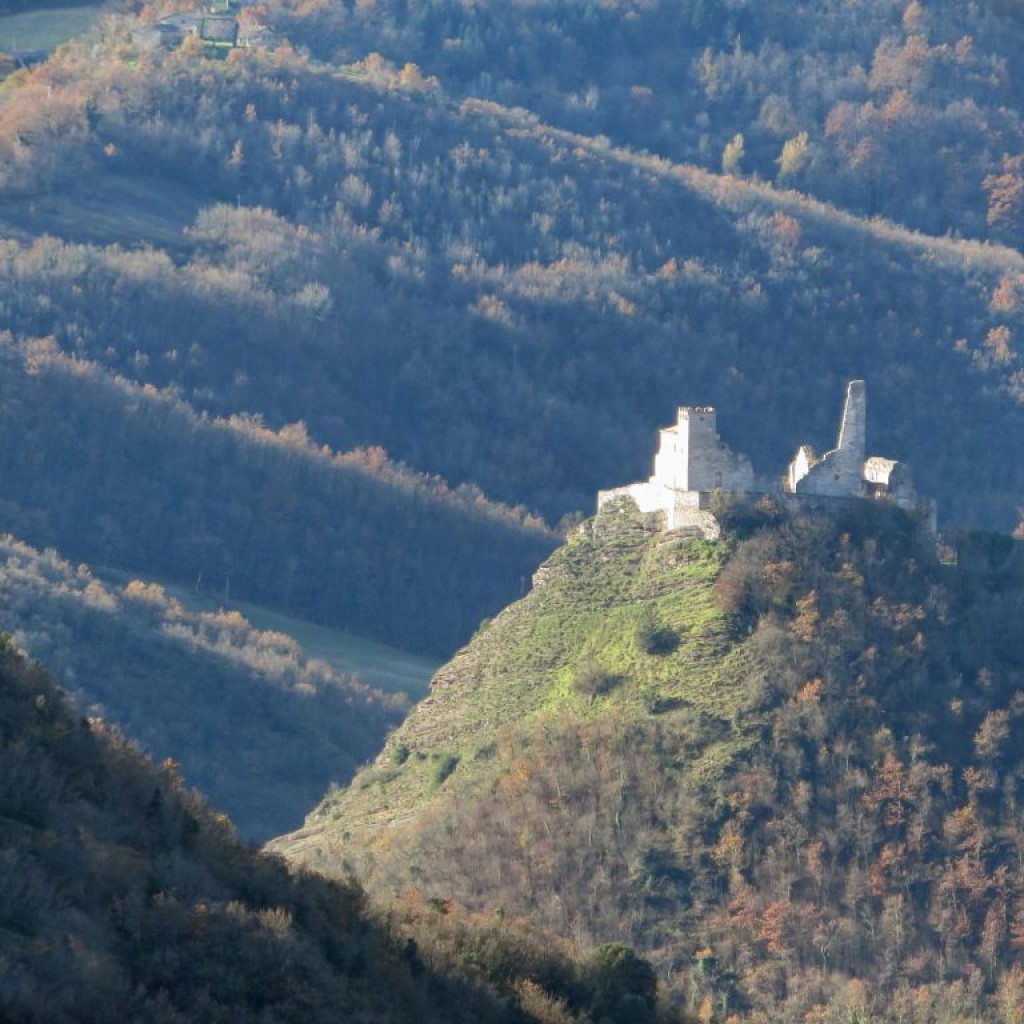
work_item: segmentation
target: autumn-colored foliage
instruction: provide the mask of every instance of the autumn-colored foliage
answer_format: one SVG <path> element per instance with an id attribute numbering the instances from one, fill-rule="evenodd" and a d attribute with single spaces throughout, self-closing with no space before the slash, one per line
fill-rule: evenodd
<path id="1" fill-rule="evenodd" d="M 554 611 L 544 592 L 493 623 L 476 644 L 523 675 L 507 677 L 507 686 L 538 686 L 548 670 L 557 682 L 542 711 L 522 712 L 454 776 L 444 797 L 412 812 L 411 791 L 396 780 L 375 791 L 402 825 L 368 836 L 358 798 L 336 797 L 308 821 L 325 837 L 359 820 L 361 838 L 338 849 L 321 839 L 319 864 L 356 867 L 378 893 L 400 888 L 412 869 L 423 892 L 488 913 L 495 908 L 558 932 L 583 948 L 611 940 L 630 944 L 650 958 L 675 1003 L 691 1013 L 767 1022 L 785 1013 L 826 1021 L 885 1014 L 891 1005 L 919 1006 L 906 1017 L 917 1022 L 952 1021 L 965 999 L 980 1020 L 999 1020 L 1001 1000 L 1011 999 L 1021 903 L 1019 816 L 1024 656 L 1015 622 L 1024 607 L 1024 562 L 1012 541 L 976 534 L 961 537 L 959 565 L 941 561 L 904 514 L 865 501 L 813 517 L 722 508 L 728 553 L 715 585 L 693 590 L 701 543 L 651 538 L 652 562 L 622 555 L 638 543 L 628 517 L 590 549 L 579 540 L 552 562 L 569 576 L 544 583 L 578 605 L 575 622 L 591 622 L 582 642 L 610 662 L 618 644 L 634 644 L 636 615 L 620 617 L 613 599 L 666 599 L 673 578 L 695 612 L 705 592 L 720 600 L 732 645 L 719 651 L 721 671 L 712 690 L 685 629 L 681 680 L 640 681 L 664 654 L 622 670 L 616 688 L 584 701 L 557 696 L 558 664 L 571 629 L 565 626 L 544 646 L 516 647 Z M 444 678 L 447 691 L 461 694 L 464 734 L 478 727 L 470 702 L 486 672 L 473 645 Z M 445 720 L 438 705 L 415 712 L 400 734 L 414 744 Z M 588 619 L 597 579 L 608 585 L 606 615 Z M 459 663 L 477 682 L 461 689 Z"/>

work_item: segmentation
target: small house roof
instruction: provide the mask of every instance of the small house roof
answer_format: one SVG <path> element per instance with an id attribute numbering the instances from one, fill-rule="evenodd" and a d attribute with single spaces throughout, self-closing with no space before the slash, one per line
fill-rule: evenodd
<path id="1" fill-rule="evenodd" d="M 237 20 L 233 14 L 210 14 L 203 17 L 199 32 L 202 39 L 211 41 L 234 43 L 237 35 Z"/>
<path id="2" fill-rule="evenodd" d="M 183 31 L 198 31 L 200 23 L 203 19 L 204 15 L 200 12 L 179 12 L 162 17 L 157 23 L 158 26 L 165 26 Z"/>
<path id="3" fill-rule="evenodd" d="M 153 47 L 168 47 L 177 44 L 182 38 L 184 34 L 181 29 L 175 26 L 159 24 L 141 26 L 132 32 L 132 39 L 137 45 Z"/>
<path id="4" fill-rule="evenodd" d="M 216 12 L 210 13 L 200 11 L 196 12 L 181 12 L 165 16 L 157 22 L 158 26 L 184 33 L 194 33 L 204 40 L 214 42 L 235 43 L 238 30 L 238 23 L 236 15 L 230 12 Z"/>

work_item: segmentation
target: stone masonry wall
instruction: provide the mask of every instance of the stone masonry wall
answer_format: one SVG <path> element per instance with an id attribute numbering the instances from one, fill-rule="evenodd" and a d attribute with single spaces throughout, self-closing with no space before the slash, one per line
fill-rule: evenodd
<path id="1" fill-rule="evenodd" d="M 752 465 L 747 457 L 734 452 L 722 442 L 717 432 L 715 410 L 708 408 L 680 408 L 679 413 L 679 432 L 688 431 L 688 464 L 685 490 L 696 491 L 726 490 L 731 491 L 750 491 L 754 484 L 754 475 Z"/>
<path id="2" fill-rule="evenodd" d="M 849 381 L 836 446 L 819 459 L 807 445 L 800 448 L 784 480 L 755 477 L 750 460 L 724 444 L 717 433 L 715 409 L 708 407 L 679 407 L 677 423 L 660 431 L 660 445 L 654 461 L 654 474 L 644 482 L 599 492 L 598 509 L 619 498 L 630 498 L 642 513 L 659 513 L 668 530 L 693 529 L 710 539 L 715 532 L 708 506 L 714 491 L 751 495 L 784 493 L 797 505 L 810 507 L 870 497 L 884 498 L 912 512 L 921 511 L 933 533 L 935 526 L 935 503 L 922 502 L 915 493 L 908 468 L 895 461 L 878 456 L 866 461 L 866 390 L 863 380 Z"/>
<path id="3" fill-rule="evenodd" d="M 811 465 L 802 477 L 791 469 L 791 484 L 796 492 L 831 497 L 855 497 L 864 493 L 863 472 L 866 448 L 866 394 L 864 381 L 857 380 L 849 382 L 836 448 L 826 453 L 821 460 Z"/>

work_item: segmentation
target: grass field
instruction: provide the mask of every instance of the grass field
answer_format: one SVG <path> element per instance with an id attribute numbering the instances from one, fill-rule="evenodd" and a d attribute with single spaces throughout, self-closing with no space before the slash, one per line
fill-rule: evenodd
<path id="1" fill-rule="evenodd" d="M 0 51 L 9 52 L 32 50 L 50 50 L 69 39 L 86 31 L 98 17 L 99 6 L 72 7 L 61 7 L 10 14 L 0 14 Z"/>
<path id="2" fill-rule="evenodd" d="M 64 190 L 40 194 L 27 201 L 21 196 L 0 201 L 0 231 L 6 236 L 28 241 L 46 233 L 72 242 L 97 245 L 150 243 L 172 250 L 182 242 L 184 228 L 192 223 L 201 205 L 201 197 L 185 185 L 164 179 L 101 173 L 85 176 L 77 183 Z"/>
<path id="3" fill-rule="evenodd" d="M 245 602 L 230 600 L 226 607 L 239 611 L 256 629 L 280 632 L 292 637 L 303 649 L 308 656 L 322 660 L 345 674 L 358 676 L 363 682 L 390 693 L 405 693 L 416 701 L 426 695 L 431 678 L 440 663 L 370 639 L 288 616 L 272 610 Z M 167 583 L 161 583 L 167 594 L 180 600 L 191 612 L 215 611 L 223 606 L 221 601 L 207 593 L 197 593 L 189 588 Z M 94 573 L 106 582 L 121 587 L 133 578 L 132 574 L 108 569 L 101 572 L 93 568 Z"/>
<path id="4" fill-rule="evenodd" d="M 426 694 L 430 680 L 439 663 L 366 638 L 289 617 L 265 608 L 242 602 L 231 602 L 257 629 L 282 632 L 292 637 L 309 654 L 348 674 L 358 675 L 361 680 L 389 692 L 404 692 L 416 700 Z"/>

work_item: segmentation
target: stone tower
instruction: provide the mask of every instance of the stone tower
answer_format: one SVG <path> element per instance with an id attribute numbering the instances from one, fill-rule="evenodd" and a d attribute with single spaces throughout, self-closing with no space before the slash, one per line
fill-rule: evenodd
<path id="1" fill-rule="evenodd" d="M 749 490 L 753 483 L 753 473 L 748 460 L 731 452 L 721 441 L 717 431 L 716 412 L 713 407 L 679 407 L 677 415 L 677 424 L 660 430 L 660 446 L 655 458 L 653 480 L 673 491 L 704 492 L 720 489 L 743 491 Z"/>
<path id="2" fill-rule="evenodd" d="M 646 481 L 598 493 L 598 508 L 619 497 L 630 497 L 641 512 L 664 512 L 667 529 L 689 526 L 703 529 L 707 516 L 701 510 L 707 506 L 709 496 L 716 491 L 748 493 L 754 489 L 755 481 L 752 465 L 746 456 L 733 452 L 718 436 L 715 409 L 711 407 L 678 407 L 676 423 L 661 430 L 652 476 Z"/>

